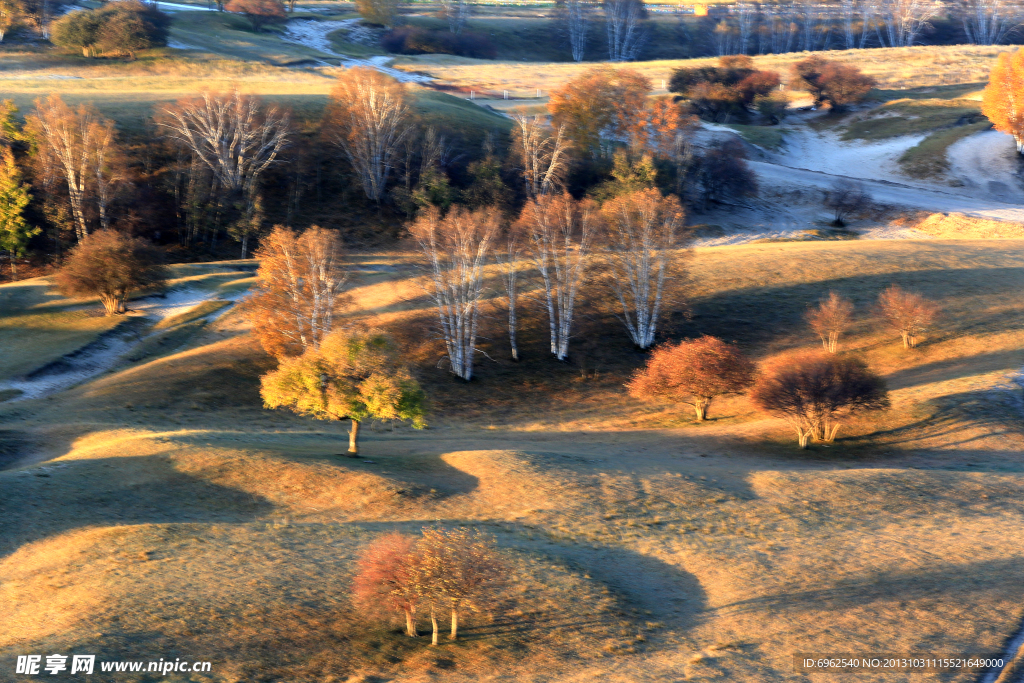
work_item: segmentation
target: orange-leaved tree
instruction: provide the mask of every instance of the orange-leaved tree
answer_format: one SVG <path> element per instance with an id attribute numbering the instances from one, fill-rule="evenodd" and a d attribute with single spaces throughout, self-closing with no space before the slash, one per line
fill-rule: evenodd
<path id="1" fill-rule="evenodd" d="M 983 91 L 982 112 L 992 123 L 996 130 L 1013 136 L 1019 153 L 1024 154 L 1024 49 L 1011 52 L 1004 52 L 999 54 L 990 74 L 989 82 Z"/>
<path id="2" fill-rule="evenodd" d="M 914 348 L 917 344 L 917 337 L 933 322 L 939 311 L 939 305 L 916 293 L 904 290 L 896 285 L 892 285 L 879 295 L 878 304 L 878 313 L 889 326 L 900 333 L 904 348 Z"/>
<path id="3" fill-rule="evenodd" d="M 281 359 L 279 367 L 261 377 L 261 394 L 266 408 L 287 408 L 299 414 L 323 420 L 351 420 L 348 453 L 358 453 L 358 435 L 361 422 L 370 419 L 410 421 L 416 429 L 424 426 L 425 394 L 402 361 L 400 351 L 391 338 L 382 332 L 373 330 L 365 332 L 338 330 L 325 337 L 318 348 L 309 348 L 301 356 Z"/>
<path id="4" fill-rule="evenodd" d="M 133 292 L 141 289 L 163 286 L 167 272 L 161 263 L 161 253 L 147 241 L 141 238 L 135 238 L 114 230 L 100 230 L 85 237 L 73 250 L 63 266 L 56 275 L 56 281 L 59 291 L 66 296 L 90 297 L 94 296 L 100 299 L 108 316 L 125 313 L 127 297 Z"/>
<path id="5" fill-rule="evenodd" d="M 374 615 L 383 609 L 403 612 L 405 618 L 407 636 L 418 637 L 415 614 L 419 599 L 415 580 L 417 575 L 415 565 L 417 559 L 415 538 L 401 533 L 393 532 L 379 536 L 362 551 L 357 561 L 357 568 L 352 587 L 353 601 L 362 612 Z"/>
<path id="6" fill-rule="evenodd" d="M 596 156 L 602 148 L 602 139 L 608 137 L 625 138 L 632 148 L 638 140 L 645 135 L 646 125 L 645 117 L 637 115 L 647 107 L 647 97 L 651 90 L 651 84 L 648 78 L 634 69 L 624 68 L 619 69 L 603 66 L 590 69 L 551 92 L 548 108 L 555 128 L 563 126 L 576 151 Z"/>
<path id="7" fill-rule="evenodd" d="M 689 404 L 695 409 L 697 422 L 705 420 L 712 400 L 717 397 L 742 392 L 753 382 L 754 366 L 739 350 L 717 338 L 706 335 L 694 340 L 684 340 L 676 344 L 665 344 L 654 349 L 645 367 L 635 373 L 627 385 L 630 395 L 645 401 L 655 400 Z"/>
<path id="8" fill-rule="evenodd" d="M 297 355 L 310 348 L 317 348 L 324 336 L 331 332 L 335 319 L 347 301 L 344 291 L 349 276 L 344 251 L 337 232 L 314 226 L 299 234 L 276 225 L 271 234 L 264 239 L 255 255 L 260 264 L 256 276 L 257 281 L 244 305 L 254 329 L 254 334 L 267 352 L 274 356 Z"/>
<path id="9" fill-rule="evenodd" d="M 869 369 L 863 361 L 857 358 L 817 352 L 807 352 L 778 358 L 761 371 L 750 397 L 759 408 L 787 419 L 796 429 L 800 448 L 806 449 L 811 438 L 828 443 L 833 441 L 839 428 L 838 418 L 856 412 L 889 408 L 890 403 L 885 381 Z"/>
<path id="10" fill-rule="evenodd" d="M 853 303 L 831 290 L 828 297 L 821 301 L 818 306 L 806 313 L 806 318 L 811 328 L 821 339 L 824 348 L 833 353 L 837 352 L 839 336 L 849 327 L 854 309 Z"/>

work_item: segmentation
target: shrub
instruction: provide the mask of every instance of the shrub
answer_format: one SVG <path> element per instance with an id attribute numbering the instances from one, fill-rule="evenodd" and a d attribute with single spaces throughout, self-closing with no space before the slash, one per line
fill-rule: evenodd
<path id="1" fill-rule="evenodd" d="M 817 307 L 807 312 L 806 318 L 811 328 L 821 339 L 824 348 L 828 351 L 833 353 L 837 352 L 839 336 L 849 327 L 854 307 L 850 301 L 834 292 L 830 292 L 828 298 L 821 301 Z"/>
<path id="2" fill-rule="evenodd" d="M 746 153 L 742 143 L 730 139 L 710 149 L 696 162 L 697 177 L 702 187 L 702 199 L 706 208 L 712 201 L 720 201 L 731 196 L 739 197 L 756 194 L 758 188 L 755 174 L 746 162 Z"/>
<path id="3" fill-rule="evenodd" d="M 362 17 L 368 23 L 389 28 L 394 26 L 398 15 L 399 2 L 396 0 L 355 0 L 356 10 Z"/>
<path id="4" fill-rule="evenodd" d="M 73 250 L 65 264 L 57 274 L 56 281 L 60 292 L 66 296 L 89 297 L 99 297 L 108 316 L 124 313 L 128 296 L 134 291 L 150 287 L 160 286 L 165 282 L 166 272 L 160 261 L 160 253 L 146 240 L 135 238 L 113 230 L 101 230 L 85 237 Z"/>
<path id="5" fill-rule="evenodd" d="M 863 100 L 867 94 L 876 84 L 875 80 L 855 67 L 828 60 L 820 56 L 815 55 L 794 64 L 793 68 L 796 79 L 795 83 L 807 89 L 813 97 L 816 107 L 827 102 L 833 110 L 838 111 Z"/>
<path id="6" fill-rule="evenodd" d="M 450 32 L 425 29 L 420 27 L 407 26 L 393 29 L 380 38 L 382 47 L 389 52 L 400 54 L 424 54 L 429 53 L 446 54 L 485 59 L 493 59 L 497 54 L 496 49 L 488 37 L 479 33 L 465 32 L 457 35 Z"/>
<path id="7" fill-rule="evenodd" d="M 796 428 L 799 448 L 807 448 L 810 438 L 830 444 L 834 439 L 840 425 L 837 418 L 857 412 L 889 408 L 890 403 L 884 380 L 870 370 L 861 359 L 812 352 L 780 358 L 762 372 L 751 393 L 751 398 L 759 408 L 787 419 Z"/>
<path id="8" fill-rule="evenodd" d="M 704 336 L 695 340 L 683 340 L 676 345 L 668 344 L 657 347 L 652 353 L 645 367 L 634 374 L 627 386 L 630 395 L 643 400 L 661 400 L 692 405 L 695 409 L 697 422 L 705 420 L 709 406 L 715 397 L 742 392 L 753 382 L 754 365 L 734 347 L 714 337 Z"/>
<path id="9" fill-rule="evenodd" d="M 415 582 L 416 544 L 415 538 L 397 532 L 381 535 L 364 549 L 357 560 L 357 568 L 352 587 L 353 600 L 357 608 L 368 615 L 377 615 L 381 610 L 398 611 L 405 615 L 406 635 L 413 637 L 418 636 L 415 615 L 418 599 Z"/>
<path id="10" fill-rule="evenodd" d="M 861 182 L 844 178 L 835 180 L 831 187 L 825 194 L 824 206 L 834 212 L 833 226 L 844 227 L 848 218 L 853 214 L 864 209 L 871 201 L 871 197 Z"/>
<path id="11" fill-rule="evenodd" d="M 754 103 L 758 97 L 766 96 L 779 86 L 781 79 L 777 72 L 754 70 L 752 59 L 742 54 L 719 58 L 719 65 L 679 69 L 674 72 L 669 83 L 669 90 L 689 100 L 693 112 L 708 120 L 717 120 L 733 114 L 744 114 Z"/>
<path id="12" fill-rule="evenodd" d="M 259 33 L 265 26 L 286 21 L 286 11 L 283 3 L 278 0 L 230 0 L 225 6 L 226 11 L 243 14 L 249 21 L 254 32 Z"/>
<path id="13" fill-rule="evenodd" d="M 83 10 L 72 12 L 53 23 L 51 40 L 55 45 L 68 49 L 81 50 L 84 56 L 94 56 L 101 53 L 125 55 L 132 57 L 141 50 L 166 44 L 170 18 L 152 6 L 133 0 L 116 0 L 94 10 Z"/>
<path id="14" fill-rule="evenodd" d="M 789 104 L 788 98 L 785 94 L 776 91 L 766 95 L 759 95 L 754 98 L 754 105 L 759 113 L 773 124 L 779 124 L 786 115 Z"/>
<path id="15" fill-rule="evenodd" d="M 878 301 L 878 311 L 882 319 L 892 328 L 900 332 L 904 348 L 908 349 L 917 346 L 917 336 L 931 325 L 939 311 L 939 305 L 916 293 L 906 291 L 896 285 L 892 285 L 880 294 Z"/>

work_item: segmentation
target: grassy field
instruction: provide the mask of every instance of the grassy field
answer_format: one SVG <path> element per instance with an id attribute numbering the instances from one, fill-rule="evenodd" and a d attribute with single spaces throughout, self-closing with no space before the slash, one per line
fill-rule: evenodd
<path id="1" fill-rule="evenodd" d="M 440 344 L 422 331 L 430 315 L 403 253 L 365 254 L 352 290 L 353 316 L 399 335 L 433 404 L 428 431 L 367 429 L 362 459 L 343 457 L 344 425 L 318 423 L 260 409 L 256 379 L 274 363 L 257 348 L 235 309 L 193 331 L 171 352 L 122 364 L 92 381 L 46 400 L 0 403 L 1 455 L 10 465 L 0 473 L 0 609 L 5 616 L 0 642 L 3 660 L 28 652 L 91 652 L 103 659 L 153 659 L 170 655 L 211 660 L 214 681 L 717 681 L 806 681 L 792 666 L 794 653 L 890 653 L 958 655 L 998 652 L 1021 621 L 1022 550 L 1004 539 L 1024 534 L 1024 464 L 1019 392 L 1006 379 L 1024 365 L 1023 240 L 761 244 L 696 250 L 690 261 L 691 318 L 672 317 L 664 329 L 673 337 L 710 333 L 735 341 L 758 360 L 819 344 L 801 320 L 804 310 L 833 288 L 856 302 L 858 323 L 841 344 L 888 378 L 893 409 L 847 422 L 833 447 L 797 452 L 787 425 L 756 413 L 743 396 L 713 404 L 710 423 L 696 425 L 687 407 L 639 405 L 625 395 L 621 384 L 643 360 L 600 308 L 588 307 L 566 365 L 547 359 L 542 320 L 527 315 L 521 363 L 508 362 L 500 329 L 489 327 L 476 382 L 461 384 L 436 367 Z M 362 544 L 385 530 L 413 530 L 436 522 L 474 526 L 495 534 L 511 565 L 509 587 L 499 604 L 469 617 L 464 640 L 434 649 L 401 636 L 392 626 L 363 623 L 345 597 L 353 559 Z M 910 353 L 867 313 L 879 291 L 894 282 L 943 301 L 943 321 Z M 214 282 L 192 265 L 178 275 L 217 290 L 242 288 L 247 281 L 226 264 Z M 975 681 L 976 673 L 864 674 L 857 681 Z M 7 286 L 0 296 L 55 308 L 72 304 Z M 196 322 L 185 316 L 171 326 L 178 330 Z"/>

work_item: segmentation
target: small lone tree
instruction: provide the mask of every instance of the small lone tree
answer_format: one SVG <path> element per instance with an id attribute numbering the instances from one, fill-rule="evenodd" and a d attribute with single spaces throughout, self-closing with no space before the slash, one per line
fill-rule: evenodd
<path id="1" fill-rule="evenodd" d="M 278 0 L 230 0 L 225 4 L 225 9 L 230 12 L 240 13 L 246 17 L 255 33 L 261 32 L 265 26 L 274 23 L 280 23 L 286 21 L 286 11 L 284 5 Z"/>
<path id="2" fill-rule="evenodd" d="M 1019 49 L 1012 52 L 1003 52 L 998 55 L 996 63 L 991 70 L 989 82 L 983 91 L 982 112 L 992 123 L 996 130 L 1013 136 L 1018 153 L 1024 154 L 1024 50 Z"/>
<path id="3" fill-rule="evenodd" d="M 753 389 L 750 397 L 759 408 L 787 419 L 796 429 L 800 449 L 806 449 L 811 438 L 828 443 L 833 441 L 840 426 L 839 417 L 856 412 L 889 408 L 890 403 L 884 379 L 873 373 L 861 359 L 817 352 L 785 357 L 778 360 L 763 371 Z"/>
<path id="4" fill-rule="evenodd" d="M 878 311 L 883 320 L 892 328 L 900 332 L 905 350 L 917 346 L 917 336 L 933 322 L 939 311 L 939 305 L 916 293 L 906 291 L 896 285 L 892 285 L 878 296 Z"/>
<path id="5" fill-rule="evenodd" d="M 358 438 L 360 423 L 367 419 L 411 421 L 415 429 L 424 427 L 425 394 L 402 362 L 399 349 L 387 335 L 379 331 L 357 332 L 340 330 L 332 333 L 323 339 L 318 349 L 310 347 L 301 356 L 281 359 L 279 367 L 261 378 L 261 395 L 267 408 L 287 408 L 297 413 L 324 420 L 351 420 L 348 453 L 358 453 Z"/>
<path id="6" fill-rule="evenodd" d="M 818 306 L 806 313 L 806 318 L 811 328 L 821 339 L 824 348 L 828 351 L 833 353 L 837 351 L 839 337 L 850 325 L 854 308 L 853 303 L 831 290 L 827 299 L 820 301 Z"/>
<path id="7" fill-rule="evenodd" d="M 407 535 L 395 532 L 382 535 L 364 548 L 357 561 L 357 568 L 352 587 L 353 600 L 358 608 L 365 613 L 376 614 L 382 609 L 402 612 L 405 617 L 407 636 L 418 637 L 415 614 L 418 602 L 417 588 L 415 583 L 417 562 L 416 539 Z"/>
<path id="8" fill-rule="evenodd" d="M 438 611 L 451 610 L 450 639 L 457 640 L 460 610 L 464 608 L 478 609 L 485 604 L 493 587 L 502 573 L 502 564 L 494 548 L 495 542 L 492 537 L 475 530 L 459 528 L 454 530 L 424 529 L 422 538 L 417 545 L 416 582 L 420 596 L 430 608 L 433 631 L 431 645 L 437 645 L 439 636 Z"/>
<path id="9" fill-rule="evenodd" d="M 833 226 L 844 227 L 849 217 L 865 208 L 871 201 L 871 197 L 864 187 L 863 183 L 845 178 L 841 178 L 836 180 L 825 194 L 824 206 L 834 213 Z"/>
<path id="10" fill-rule="evenodd" d="M 652 353 L 645 367 L 635 373 L 627 386 L 630 395 L 641 400 L 663 400 L 693 405 L 698 423 L 705 420 L 710 404 L 715 397 L 741 392 L 753 383 L 754 365 L 734 347 L 714 337 L 705 335 L 695 340 L 684 340 L 675 345 L 667 344 L 657 347 Z"/>
<path id="11" fill-rule="evenodd" d="M 99 296 L 107 316 L 125 313 L 127 297 L 133 292 L 141 289 L 162 286 L 166 278 L 166 272 L 160 261 L 160 254 L 147 240 L 132 237 L 113 230 L 100 230 L 85 237 L 72 251 L 65 264 L 56 275 L 56 282 L 60 292 L 65 296 L 88 297 Z"/>

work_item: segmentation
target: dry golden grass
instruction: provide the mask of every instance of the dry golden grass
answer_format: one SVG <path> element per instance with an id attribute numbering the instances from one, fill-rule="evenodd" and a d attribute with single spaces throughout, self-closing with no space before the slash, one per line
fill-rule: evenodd
<path id="1" fill-rule="evenodd" d="M 786 243 L 698 249 L 692 260 L 692 320 L 670 320 L 672 335 L 716 334 L 736 341 L 757 358 L 816 344 L 800 318 L 830 287 L 855 301 L 860 321 L 841 345 L 888 377 L 894 409 L 845 424 L 834 447 L 798 452 L 786 425 L 757 415 L 743 397 L 713 404 L 709 423 L 695 426 L 687 409 L 638 405 L 620 386 L 642 359 L 594 308 L 573 344 L 573 365 L 548 361 L 537 321 L 527 326 L 522 364 L 505 363 L 501 334 L 491 328 L 477 382 L 458 384 L 437 368 L 438 341 L 423 340 L 409 352 L 435 404 L 429 431 L 367 429 L 363 458 L 343 457 L 345 425 L 318 423 L 260 409 L 256 379 L 271 363 L 250 340 L 244 319 L 234 311 L 208 324 L 179 352 L 128 365 L 50 400 L 0 404 L 0 425 L 28 458 L 20 468 L 0 471 L 0 614 L 0 653 L 94 652 L 108 659 L 155 659 L 170 653 L 213 661 L 213 681 L 529 681 L 804 680 L 792 667 L 793 653 L 891 653 L 956 655 L 998 652 L 1021 619 L 1021 550 L 1009 540 L 1024 533 L 1024 466 L 1019 390 L 1008 391 L 1007 374 L 1024 366 L 1024 240 Z M 411 531 L 436 522 L 477 526 L 494 534 L 511 559 L 510 589 L 491 611 L 471 617 L 464 641 L 434 649 L 402 637 L 392 626 L 363 624 L 345 599 L 352 560 L 361 545 L 385 529 Z M 430 313 L 400 252 L 366 258 L 353 292 L 355 313 L 413 340 Z M 917 350 L 905 352 L 866 316 L 873 298 L 892 282 L 944 301 L 944 319 Z M 857 681 L 975 681 L 975 673 L 865 674 Z"/>
<path id="2" fill-rule="evenodd" d="M 877 79 L 880 88 L 898 89 L 985 82 L 998 53 L 1016 48 L 1012 46 L 957 46 L 919 46 L 907 48 L 883 48 L 828 52 L 828 58 L 855 65 Z M 508 90 L 519 96 L 533 96 L 538 88 L 546 93 L 595 64 L 497 62 L 447 56 L 430 55 L 421 57 L 399 57 L 394 66 L 407 70 L 428 73 L 442 82 L 469 90 L 498 92 Z M 716 62 L 716 58 L 637 62 L 626 66 L 640 71 L 651 79 L 655 88 L 660 90 L 662 81 L 669 79 L 675 69 Z M 808 53 L 791 54 L 754 56 L 755 65 L 759 68 L 781 71 L 787 79 L 792 64 L 807 57 Z"/>

